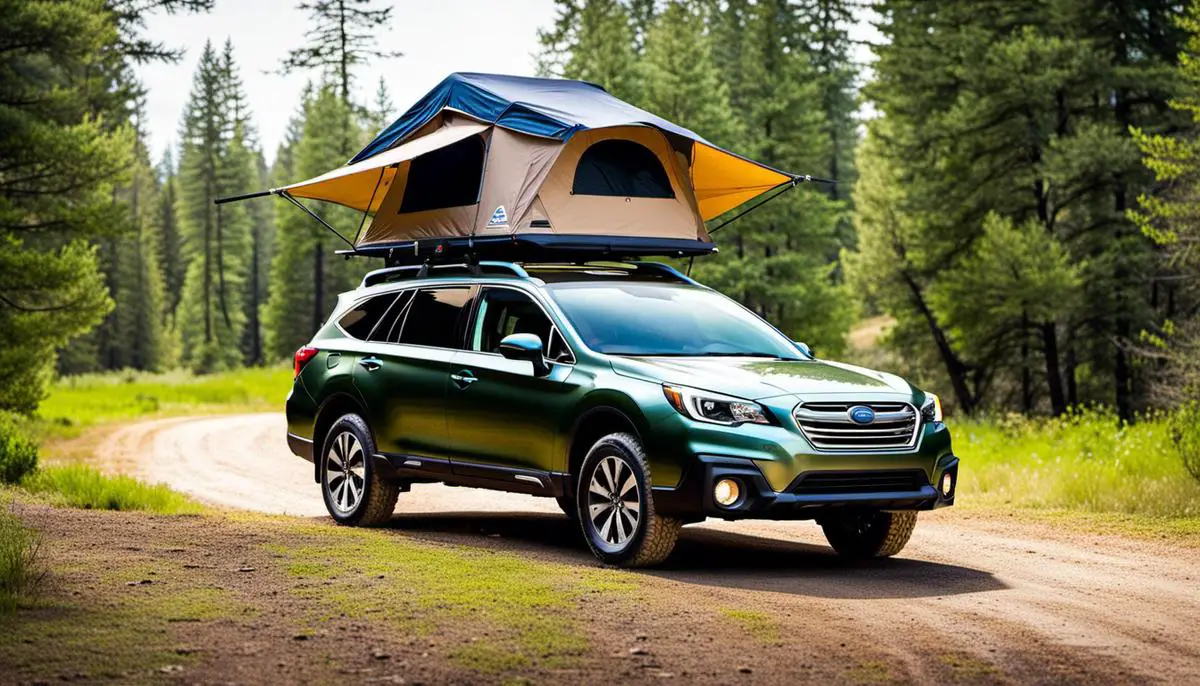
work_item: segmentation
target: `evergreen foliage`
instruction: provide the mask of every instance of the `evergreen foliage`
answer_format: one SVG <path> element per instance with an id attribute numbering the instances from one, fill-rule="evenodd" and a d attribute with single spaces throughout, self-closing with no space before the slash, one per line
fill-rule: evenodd
<path id="1" fill-rule="evenodd" d="M 1124 215 L 1138 193 L 1152 191 L 1129 132 L 1131 125 L 1162 131 L 1178 119 L 1165 107 L 1175 80 L 1171 69 L 1180 46 L 1175 3 L 1146 0 L 1098 4 L 1087 0 L 951 3 L 922 0 L 888 0 L 877 5 L 886 42 L 877 47 L 876 79 L 865 92 L 882 116 L 868 124 L 870 147 L 860 158 L 857 200 L 860 253 L 847 260 L 853 282 L 899 322 L 891 341 L 905 360 L 917 360 L 931 348 L 937 351 L 943 384 L 952 389 L 955 405 L 966 411 L 997 405 L 1061 414 L 1071 405 L 1093 402 L 1113 403 L 1124 420 L 1144 404 L 1143 385 L 1131 348 L 1138 332 L 1155 320 L 1155 285 L 1159 275 L 1154 247 Z M 973 267 L 992 271 L 1006 261 L 1014 277 L 969 288 Z M 1026 243 L 997 253 L 1000 240 Z"/>
<path id="2" fill-rule="evenodd" d="M 309 13 L 311 27 L 305 35 L 305 44 L 290 51 L 282 64 L 283 74 L 299 70 L 319 69 L 336 83 L 341 100 L 350 103 L 354 67 L 371 58 L 382 59 L 400 57 L 403 53 L 378 49 L 374 31 L 390 24 L 393 7 L 376 7 L 376 0 L 305 0 L 296 7 Z"/>

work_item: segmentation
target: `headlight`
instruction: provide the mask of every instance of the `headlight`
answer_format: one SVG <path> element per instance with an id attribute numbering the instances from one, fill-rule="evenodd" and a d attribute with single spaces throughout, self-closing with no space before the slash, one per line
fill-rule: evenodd
<path id="1" fill-rule="evenodd" d="M 921 409 L 922 419 L 927 422 L 932 423 L 943 422 L 943 413 L 940 399 L 937 395 L 930 393 L 926 393 L 926 399 Z"/>
<path id="2" fill-rule="evenodd" d="M 694 420 L 723 425 L 732 426 L 744 423 L 771 424 L 763 407 L 757 403 L 715 393 L 680 386 L 664 385 L 663 390 L 668 401 L 680 413 Z"/>

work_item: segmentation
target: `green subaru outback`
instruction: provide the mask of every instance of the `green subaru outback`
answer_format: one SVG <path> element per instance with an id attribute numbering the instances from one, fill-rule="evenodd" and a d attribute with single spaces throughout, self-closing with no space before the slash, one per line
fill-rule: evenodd
<path id="1" fill-rule="evenodd" d="M 379 525 L 390 519 L 398 496 L 415 483 L 436 482 L 553 497 L 579 526 L 590 549 L 605 563 L 634 566 L 658 564 L 670 554 L 681 526 L 708 518 L 817 520 L 835 551 L 850 558 L 890 556 L 900 551 L 911 535 L 918 511 L 952 505 L 958 468 L 938 398 L 893 375 L 817 359 L 746 308 L 663 264 L 646 262 L 542 265 L 484 262 L 473 265 L 384 268 L 368 275 L 359 289 L 342 295 L 329 321 L 295 357 L 295 383 L 287 399 L 288 442 L 293 452 L 311 462 L 330 515 L 342 525 Z"/>

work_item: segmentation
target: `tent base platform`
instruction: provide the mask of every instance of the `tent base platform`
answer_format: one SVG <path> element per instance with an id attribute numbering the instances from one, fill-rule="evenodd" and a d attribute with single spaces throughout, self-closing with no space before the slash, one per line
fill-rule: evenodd
<path id="1" fill-rule="evenodd" d="M 620 236 L 583 235 L 518 234 L 502 236 L 439 238 L 364 246 L 337 252 L 344 255 L 383 258 L 387 266 L 415 265 L 448 261 L 473 261 L 486 260 L 537 262 L 574 262 L 651 257 L 691 257 L 715 254 L 718 250 L 712 242 L 700 240 Z"/>

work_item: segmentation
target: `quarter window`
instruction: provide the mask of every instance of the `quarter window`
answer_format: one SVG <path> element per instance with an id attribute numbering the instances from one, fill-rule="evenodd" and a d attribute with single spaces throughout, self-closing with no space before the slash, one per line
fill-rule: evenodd
<path id="1" fill-rule="evenodd" d="M 395 299 L 396 293 L 388 293 L 370 298 L 360 303 L 339 319 L 339 326 L 349 335 L 357 339 L 366 340 Z"/>
<path id="2" fill-rule="evenodd" d="M 387 311 L 380 319 L 377 325 L 369 336 L 369 340 L 383 342 L 395 342 L 400 334 L 400 328 L 409 305 L 413 298 L 414 290 L 401 291 Z"/>
<path id="3" fill-rule="evenodd" d="M 465 306 L 469 302 L 472 291 L 468 286 L 424 289 L 416 292 L 404 317 L 398 343 L 447 348 L 459 348 L 461 320 Z"/>

